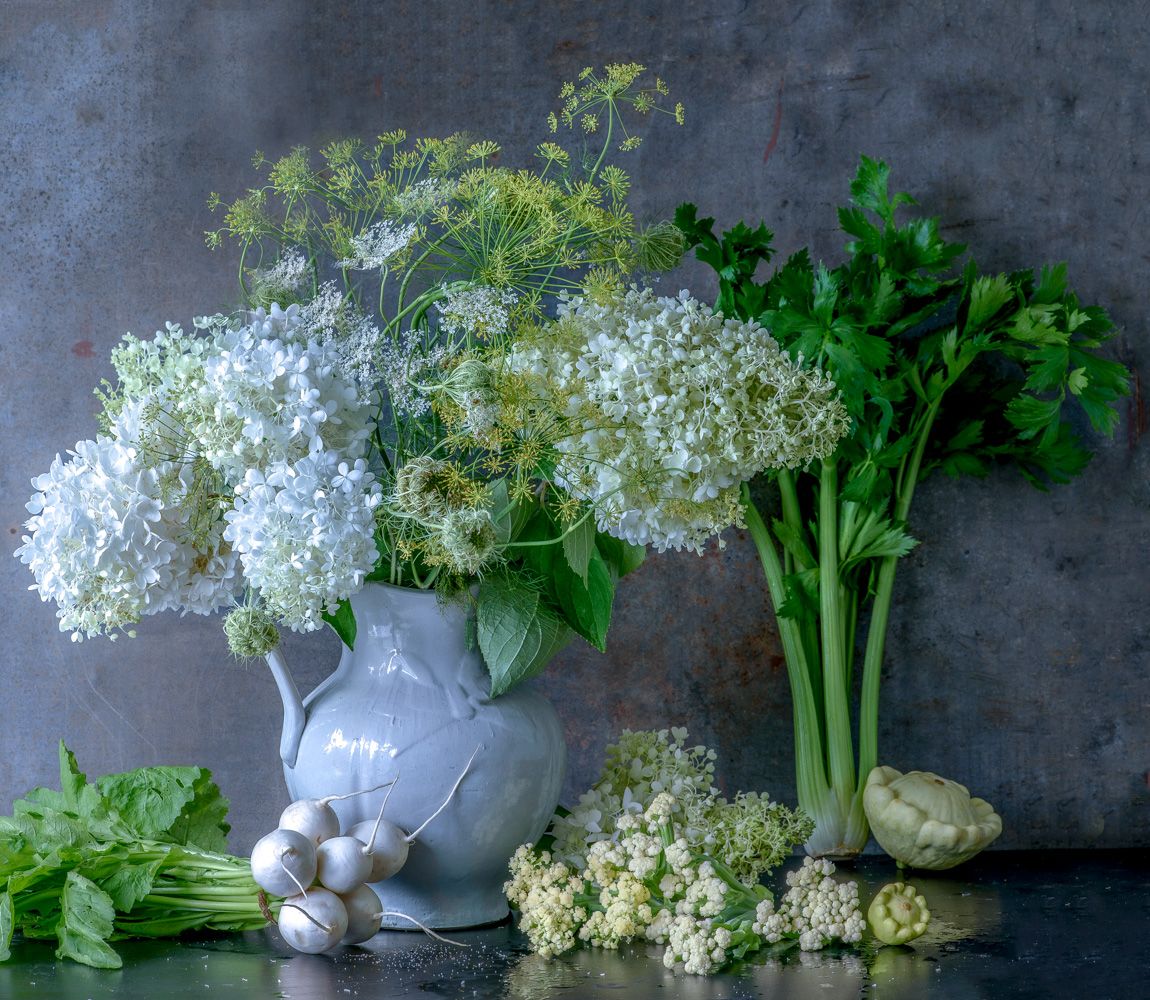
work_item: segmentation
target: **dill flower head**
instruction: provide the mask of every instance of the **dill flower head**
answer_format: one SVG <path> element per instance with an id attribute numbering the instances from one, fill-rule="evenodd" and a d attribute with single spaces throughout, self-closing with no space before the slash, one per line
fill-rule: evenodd
<path id="1" fill-rule="evenodd" d="M 723 318 L 682 291 L 677 298 L 655 297 L 650 290 L 632 289 L 619 297 L 575 298 L 560 303 L 558 323 L 517 350 L 512 365 L 540 376 L 540 393 L 561 394 L 574 432 L 554 445 L 560 457 L 555 480 L 576 496 L 595 505 L 601 530 L 635 544 L 700 551 L 706 540 L 740 521 L 739 485 L 766 469 L 801 466 L 831 453 L 848 426 L 849 419 L 832 381 L 791 361 L 765 329 L 755 323 Z"/>
<path id="2" fill-rule="evenodd" d="M 461 504 L 463 498 L 460 489 L 461 471 L 447 460 L 435 459 L 429 456 L 418 456 L 408 461 L 397 471 L 391 499 L 392 505 L 399 514 L 426 522 L 437 522 Z"/>

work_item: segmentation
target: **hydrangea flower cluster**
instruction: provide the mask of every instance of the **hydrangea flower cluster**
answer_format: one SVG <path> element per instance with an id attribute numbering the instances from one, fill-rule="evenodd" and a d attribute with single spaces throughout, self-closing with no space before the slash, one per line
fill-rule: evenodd
<path id="1" fill-rule="evenodd" d="M 664 946 L 664 965 L 702 976 L 715 971 L 770 943 L 798 940 L 804 950 L 821 947 L 833 938 L 851 944 L 862 936 L 856 883 L 836 884 L 824 862 L 812 878 L 809 865 L 787 877 L 791 888 L 777 917 L 767 888 L 744 883 L 720 861 L 691 846 L 675 818 L 679 808 L 673 794 L 658 792 L 641 813 L 620 817 L 616 841 L 598 841 L 590 847 L 585 867 L 579 868 L 524 844 L 512 858 L 506 892 L 535 951 L 550 958 L 583 943 L 611 949 L 636 938 Z"/>
<path id="2" fill-rule="evenodd" d="M 688 730 L 675 726 L 669 730 L 634 732 L 625 730 L 616 743 L 608 746 L 601 776 L 568 815 L 553 817 L 554 855 L 573 866 L 582 867 L 598 841 L 616 842 L 629 818 L 642 813 L 644 804 L 663 791 L 673 796 L 675 820 L 690 848 L 716 856 L 742 880 L 752 882 L 780 863 L 809 834 L 812 824 L 808 817 L 770 799 L 765 793 L 741 793 L 729 802 L 714 784 L 715 752 L 704 746 L 687 746 Z"/>
<path id="3" fill-rule="evenodd" d="M 555 444 L 561 458 L 556 479 L 573 494 L 595 505 L 600 529 L 634 544 L 698 551 L 709 538 L 742 521 L 738 486 L 764 470 L 799 467 L 831 453 L 850 422 L 832 381 L 820 372 L 792 362 L 762 326 L 718 315 L 683 291 L 677 298 L 657 297 L 648 289 L 634 289 L 615 297 L 573 297 L 560 302 L 557 325 L 519 350 L 513 364 L 541 378 L 541 393 L 562 399 L 574 432 Z"/>
<path id="4" fill-rule="evenodd" d="M 245 586 L 283 624 L 298 631 L 318 628 L 323 615 L 360 587 L 376 561 L 373 513 L 382 491 L 363 460 L 374 423 L 374 407 L 358 386 L 338 372 L 339 345 L 316 337 L 299 306 L 255 310 L 236 323 L 219 316 L 197 321 L 197 337 L 172 324 L 148 342 L 128 336 L 113 356 L 119 386 L 104 394 L 106 434 L 78 444 L 67 463 L 58 457 L 48 474 L 35 478 L 27 534 L 17 555 L 32 568 L 42 599 L 56 602 L 61 629 L 78 638 L 128 629 L 146 615 L 168 609 L 205 614 L 235 602 Z M 250 646 L 238 633 L 233 648 Z"/>
<path id="5" fill-rule="evenodd" d="M 801 951 L 817 951 L 836 941 L 851 944 L 861 941 L 864 925 L 856 882 L 838 882 L 832 877 L 836 867 L 827 859 L 816 860 L 808 857 L 804 859 L 801 869 L 787 874 L 787 883 L 789 887 L 777 911 L 771 900 L 764 900 L 757 906 L 753 930 L 771 944 L 797 935 Z"/>
<path id="6" fill-rule="evenodd" d="M 36 491 L 27 506 L 31 516 L 17 556 L 32 569 L 42 599 L 56 602 L 61 631 L 70 631 L 74 640 L 129 629 L 144 616 L 175 608 L 204 615 L 231 601 L 239 588 L 235 554 L 222 544 L 219 529 L 197 540 L 190 536 L 187 510 L 166 505 L 161 497 L 174 488 L 190 489 L 190 465 L 168 462 L 155 464 L 142 461 L 137 450 L 117 436 L 79 442 L 66 462 L 58 455 L 47 473 L 32 480 Z"/>
<path id="7" fill-rule="evenodd" d="M 342 599 L 359 590 L 378 557 L 374 540 L 374 509 L 381 500 L 381 490 L 362 458 L 349 465 L 336 451 L 318 452 L 293 464 L 275 462 L 264 471 L 249 469 L 237 489 L 233 508 L 223 516 L 227 523 L 223 538 L 238 552 L 248 585 L 256 589 L 269 612 L 294 631 L 310 631 L 321 627 L 323 612 L 334 612 Z"/>

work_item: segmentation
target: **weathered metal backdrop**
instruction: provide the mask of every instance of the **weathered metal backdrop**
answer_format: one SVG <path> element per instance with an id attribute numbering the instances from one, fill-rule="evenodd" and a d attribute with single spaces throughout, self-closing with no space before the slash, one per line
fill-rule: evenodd
<path id="1" fill-rule="evenodd" d="M 722 223 L 765 217 L 785 253 L 804 243 L 833 259 L 842 245 L 834 219 L 861 151 L 890 160 L 897 180 L 987 265 L 1006 268 L 1064 259 L 1084 300 L 1106 305 L 1126 333 L 1115 354 L 1147 371 L 1150 156 L 1146 18 L 1144 4 L 1011 3 L 596 2 L 250 2 L 214 0 L 10 0 L 0 5 L 0 236 L 6 255 L 0 294 L 0 493 L 3 683 L 0 707 L 0 807 L 35 783 L 54 782 L 55 741 L 63 736 L 92 773 L 168 761 L 210 766 L 233 801 L 234 848 L 243 850 L 274 821 L 285 797 L 275 755 L 280 709 L 267 671 L 230 662 L 216 620 L 150 618 L 135 641 L 69 643 L 15 559 L 30 479 L 94 425 L 93 383 L 109 374 L 108 351 L 126 329 L 139 333 L 233 303 L 235 258 L 203 247 L 208 192 L 236 192 L 250 182 L 249 154 L 403 126 L 416 135 L 474 129 L 524 157 L 538 139 L 556 87 L 586 64 L 638 59 L 662 74 L 689 108 L 684 130 L 662 120 L 630 163 L 639 214 L 655 219 L 689 198 Z M 930 768 L 963 781 L 998 805 L 1006 823 L 1000 847 L 1150 845 L 1150 642 L 1147 625 L 1150 506 L 1145 410 L 1136 395 L 1113 441 L 1097 441 L 1097 460 L 1077 483 L 1044 496 L 1005 474 L 980 482 L 929 481 L 921 490 L 912 525 L 923 542 L 900 572 L 884 685 L 881 759 L 901 768 Z M 623 728 L 682 724 L 719 751 L 723 785 L 793 797 L 789 694 L 755 553 L 745 535 L 732 531 L 722 552 L 654 557 L 621 588 L 607 655 L 576 644 L 559 656 L 543 682 L 564 717 L 572 753 L 568 792 L 585 787 L 609 738 Z M 304 690 L 333 665 L 338 644 L 328 635 L 288 643 Z M 711 281 L 693 264 L 665 282 L 711 295 Z"/>

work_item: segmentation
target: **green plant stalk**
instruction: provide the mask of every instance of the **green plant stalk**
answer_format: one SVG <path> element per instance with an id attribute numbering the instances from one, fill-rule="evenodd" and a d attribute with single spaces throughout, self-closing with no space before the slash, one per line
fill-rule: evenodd
<path id="1" fill-rule="evenodd" d="M 880 562 L 875 595 L 871 610 L 863 667 L 859 721 L 859 787 L 855 795 L 861 804 L 862 786 L 870 772 L 877 764 L 877 743 L 879 692 L 883 658 L 898 557 L 888 556 Z M 928 408 L 913 451 L 900 475 L 895 499 L 894 518 L 896 524 L 906 524 L 929 436 L 943 396 L 941 392 Z"/>
<path id="2" fill-rule="evenodd" d="M 821 715 L 811 684 L 811 677 L 798 624 L 794 619 L 776 618 L 794 703 L 794 726 L 796 765 L 801 805 L 818 821 L 802 798 L 805 790 L 808 803 L 821 803 L 829 791 L 823 759 L 823 745 L 818 721 Z M 741 490 L 748 528 L 759 554 L 764 570 L 773 607 L 778 608 L 786 600 L 783 567 L 768 529 L 752 500 L 748 485 L 743 483 Z"/>
<path id="3" fill-rule="evenodd" d="M 858 715 L 858 751 L 856 768 L 851 713 L 853 652 L 859 609 L 867 597 L 843 584 L 840 571 L 839 526 L 841 518 L 838 463 L 827 459 L 818 472 L 819 613 L 816 620 L 776 617 L 792 691 L 796 745 L 798 797 L 801 808 L 816 821 L 816 830 L 806 845 L 810 854 L 845 857 L 859 853 L 864 846 L 869 833 L 862 807 L 863 784 L 877 762 L 878 710 L 882 663 L 899 556 L 887 556 L 878 562 L 877 578 L 867 631 Z M 917 423 L 915 446 L 901 468 L 893 504 L 893 519 L 900 526 L 907 520 L 927 444 L 942 397 L 941 391 Z M 749 528 L 764 567 L 773 606 L 777 611 L 785 599 L 784 570 L 767 527 L 750 500 L 749 489 L 743 490 Z M 795 475 L 787 472 L 778 477 L 784 524 L 794 532 L 802 526 Z"/>

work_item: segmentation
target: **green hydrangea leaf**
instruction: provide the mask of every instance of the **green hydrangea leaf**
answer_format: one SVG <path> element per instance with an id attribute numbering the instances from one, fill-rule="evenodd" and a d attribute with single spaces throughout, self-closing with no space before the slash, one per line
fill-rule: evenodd
<path id="1" fill-rule="evenodd" d="M 558 614 L 547 605 L 542 590 L 523 579 L 492 577 L 483 580 L 479 588 L 476 619 L 478 644 L 491 676 L 491 692 L 493 697 L 503 694 L 519 683 L 541 672 L 550 660 L 568 641 L 570 632 Z"/>
<path id="2" fill-rule="evenodd" d="M 357 624 L 350 600 L 345 598 L 339 604 L 335 613 L 331 614 L 324 612 L 322 617 L 333 629 L 347 648 L 353 651 L 357 632 Z"/>

